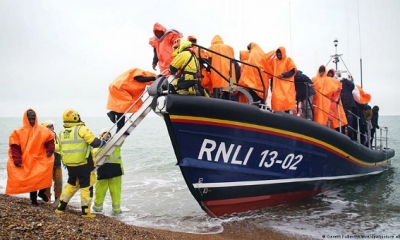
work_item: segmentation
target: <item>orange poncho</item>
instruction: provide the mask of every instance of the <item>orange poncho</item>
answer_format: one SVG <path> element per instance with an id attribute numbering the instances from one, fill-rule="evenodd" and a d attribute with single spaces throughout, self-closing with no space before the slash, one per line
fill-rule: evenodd
<path id="1" fill-rule="evenodd" d="M 327 125 L 331 108 L 332 98 L 335 95 L 339 93 L 340 95 L 340 83 L 332 78 L 326 76 L 326 72 L 321 76 L 317 71 L 317 74 L 312 80 L 314 87 L 316 93 L 313 98 L 313 105 L 315 105 L 314 110 L 314 121 L 325 126 Z"/>
<path id="2" fill-rule="evenodd" d="M 136 76 L 142 76 L 147 77 L 151 76 L 155 77 L 156 75 L 151 72 L 142 70 L 138 68 L 134 68 L 127 71 L 116 78 L 109 86 L 109 92 L 107 105 L 107 109 L 120 113 L 124 113 L 129 109 L 128 113 L 135 113 L 142 105 L 141 99 L 131 108 L 130 108 L 133 103 L 141 96 L 145 89 L 147 85 L 149 85 L 153 82 L 139 82 L 133 79 Z"/>
<path id="3" fill-rule="evenodd" d="M 161 31 L 165 34 L 163 36 L 159 38 L 155 37 L 150 38 L 149 43 L 152 47 L 156 49 L 158 59 L 158 63 L 160 68 L 160 72 L 162 72 L 167 69 L 169 69 L 169 66 L 173 59 L 172 54 L 173 50 L 172 46 L 174 41 L 182 37 L 181 33 L 175 30 L 169 30 L 167 31 L 165 27 L 158 23 L 155 23 L 153 28 L 153 32 L 157 31 Z"/>
<path id="4" fill-rule="evenodd" d="M 250 51 L 247 63 L 251 64 L 255 66 L 259 67 L 259 69 L 255 68 L 255 67 L 243 64 L 242 67 L 242 73 L 239 82 L 239 84 L 255 89 L 261 90 L 261 92 L 255 90 L 255 92 L 260 98 L 265 100 L 268 97 L 269 81 L 270 76 L 264 72 L 264 68 L 265 54 L 263 50 L 257 44 L 252 42 L 250 45 Z M 264 89 L 263 87 L 264 84 Z"/>
<path id="5" fill-rule="evenodd" d="M 294 80 L 294 75 L 288 78 L 280 79 L 276 77 L 273 78 L 272 92 L 271 101 L 271 109 L 279 111 L 286 111 L 292 109 L 292 110 L 296 108 L 296 96 Z M 286 56 L 286 51 L 284 47 L 279 47 L 282 55 L 282 59 L 275 58 L 273 62 L 274 76 L 277 76 L 291 70 L 296 67 L 292 59 Z"/>
<path id="6" fill-rule="evenodd" d="M 28 109 L 24 114 L 23 119 L 23 126 L 20 128 L 13 131 L 9 138 L 9 146 L 15 144 L 21 146 L 22 158 L 22 167 L 15 167 L 10 146 L 8 153 L 9 158 L 7 164 L 7 184 L 5 194 L 15 194 L 26 193 L 50 187 L 52 184 L 52 179 L 54 160 L 54 153 L 48 158 L 46 154 L 47 152 L 44 144 L 50 141 L 54 141 L 54 133 L 46 127 L 38 124 L 38 120 L 36 116 L 34 127 L 31 126 L 27 117 L 27 111 L 32 109 Z"/>
<path id="7" fill-rule="evenodd" d="M 211 84 L 205 84 L 210 88 L 211 92 L 214 88 L 218 88 L 224 86 L 229 86 L 229 79 L 231 76 L 235 83 L 236 81 L 235 67 L 233 63 L 230 66 L 230 60 L 217 54 L 210 52 L 207 53 L 211 59 L 211 65 L 223 75 L 227 80 L 226 80 L 215 71 L 212 68 L 210 74 Z M 233 59 L 234 57 L 234 51 L 232 47 L 228 45 L 224 44 L 222 39 L 219 35 L 215 35 L 212 40 L 209 49 L 213 51 L 221 54 Z M 230 70 L 232 70 L 232 74 L 230 74 Z"/>

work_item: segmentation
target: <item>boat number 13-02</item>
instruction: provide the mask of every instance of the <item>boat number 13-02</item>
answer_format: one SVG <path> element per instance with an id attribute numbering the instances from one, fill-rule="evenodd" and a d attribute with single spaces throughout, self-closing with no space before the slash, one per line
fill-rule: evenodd
<path id="1" fill-rule="evenodd" d="M 263 167 L 268 168 L 272 167 L 275 164 L 281 164 L 282 169 L 296 170 L 297 169 L 297 165 L 302 161 L 303 157 L 303 155 L 299 154 L 300 155 L 296 155 L 292 153 L 288 154 L 283 160 L 279 159 L 277 159 L 278 155 L 278 153 L 279 152 L 275 151 L 266 150 L 261 153 L 262 158 L 259 164 L 259 167 Z"/>

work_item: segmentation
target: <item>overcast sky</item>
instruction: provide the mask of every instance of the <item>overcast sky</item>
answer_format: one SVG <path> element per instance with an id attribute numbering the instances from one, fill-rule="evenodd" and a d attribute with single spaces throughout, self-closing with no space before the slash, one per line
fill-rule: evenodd
<path id="1" fill-rule="evenodd" d="M 151 0 L 140 1 L 124 0 L 107 1 L 97 0 L 40 1 L 34 0 L 27 1 L 0 0 L 0 117 L 20 117 L 27 108 L 34 108 L 40 116 L 59 117 L 68 106 L 77 109 L 82 117 L 105 117 L 109 84 L 119 75 L 130 68 L 140 68 L 151 71 L 153 50 L 148 43 L 155 22 L 159 22 L 168 29 L 177 29 L 185 35 L 196 35 L 199 44 L 208 48 L 214 35 L 219 34 L 225 42 L 233 47 L 237 58 L 250 42 L 257 42 L 265 52 L 284 46 L 298 68 L 310 77 L 314 76 L 319 65 L 327 64 L 335 50 L 333 41 L 337 37 L 339 41 L 338 51 L 357 82 L 360 86 L 360 57 L 363 62 L 363 89 L 372 95 L 371 105 L 380 105 L 380 115 L 400 115 L 399 78 L 400 36 L 400 0 L 291 0 L 229 0 L 175 1 Z M 346 69 L 340 63 L 338 69 Z M 330 68 L 336 67 L 331 61 Z"/>

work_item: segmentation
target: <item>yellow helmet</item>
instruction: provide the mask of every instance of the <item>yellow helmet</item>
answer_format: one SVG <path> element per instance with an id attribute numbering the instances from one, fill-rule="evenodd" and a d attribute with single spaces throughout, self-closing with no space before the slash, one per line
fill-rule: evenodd
<path id="1" fill-rule="evenodd" d="M 50 120 L 44 120 L 46 121 L 42 122 L 42 126 L 47 127 L 51 125 L 54 125 L 54 121 Z"/>
<path id="2" fill-rule="evenodd" d="M 66 123 L 76 123 L 81 121 L 80 118 L 80 116 L 78 112 L 70 108 L 69 108 L 65 110 L 63 114 L 63 122 Z"/>
<path id="3" fill-rule="evenodd" d="M 111 133 L 110 133 L 108 128 L 103 128 L 100 133 L 99 137 L 102 138 L 105 133 L 109 133 L 111 137 Z"/>

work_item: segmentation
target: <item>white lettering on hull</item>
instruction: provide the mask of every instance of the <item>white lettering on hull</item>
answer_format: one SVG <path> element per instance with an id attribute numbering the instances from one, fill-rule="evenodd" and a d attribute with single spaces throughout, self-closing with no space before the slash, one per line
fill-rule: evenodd
<path id="1" fill-rule="evenodd" d="M 204 139 L 198 155 L 198 160 L 204 160 L 216 162 L 222 162 L 226 164 L 229 164 L 246 166 L 253 153 L 254 147 L 250 147 L 247 149 L 243 149 L 242 145 L 236 144 L 230 144 L 229 148 L 225 142 L 217 143 L 216 141 L 209 139 Z M 278 151 L 271 151 L 267 149 L 267 150 L 262 151 L 260 155 L 261 159 L 259 160 L 258 167 L 261 168 L 269 168 L 279 165 L 282 169 L 286 170 L 297 170 L 298 165 L 303 159 L 303 154 L 297 154 L 292 153 L 286 154 L 279 153 Z M 239 155 L 240 156 L 245 156 L 244 159 L 240 159 Z M 243 152 L 247 152 L 244 155 Z"/>

